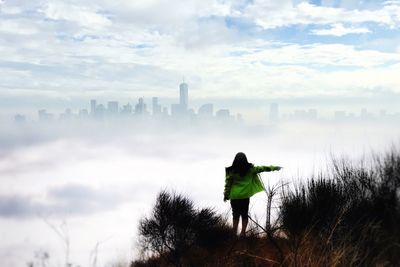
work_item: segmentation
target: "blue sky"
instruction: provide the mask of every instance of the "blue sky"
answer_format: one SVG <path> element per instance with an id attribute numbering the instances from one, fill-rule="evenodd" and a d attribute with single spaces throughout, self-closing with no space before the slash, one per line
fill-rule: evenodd
<path id="1" fill-rule="evenodd" d="M 44 1 L 0 0 L 0 7 L 0 95 L 2 104 L 13 105 L 19 108 L 31 100 L 38 106 L 42 103 L 81 102 L 91 98 L 100 98 L 132 101 L 140 96 L 148 97 L 153 96 L 168 99 L 176 97 L 178 84 L 184 75 L 189 84 L 191 97 L 198 99 L 274 99 L 356 98 L 363 97 L 365 91 L 390 92 L 396 96 L 400 91 L 400 79 L 396 78 L 400 70 L 400 1 L 350 1 L 328 0 L 313 1 L 285 0 L 281 1 L 265 0 L 206 0 L 170 1 L 160 0 L 138 1 L 111 0 L 89 1 L 66 0 Z"/>

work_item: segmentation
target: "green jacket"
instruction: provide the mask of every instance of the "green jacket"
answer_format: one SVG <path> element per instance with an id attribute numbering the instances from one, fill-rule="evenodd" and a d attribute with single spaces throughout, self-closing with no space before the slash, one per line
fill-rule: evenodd
<path id="1" fill-rule="evenodd" d="M 224 193 L 224 199 L 243 199 L 248 198 L 259 192 L 264 191 L 264 188 L 259 176 L 258 173 L 279 170 L 281 169 L 281 167 L 275 166 L 252 166 L 245 176 L 243 177 L 235 173 L 230 171 L 229 168 L 226 168 L 226 173 Z"/>

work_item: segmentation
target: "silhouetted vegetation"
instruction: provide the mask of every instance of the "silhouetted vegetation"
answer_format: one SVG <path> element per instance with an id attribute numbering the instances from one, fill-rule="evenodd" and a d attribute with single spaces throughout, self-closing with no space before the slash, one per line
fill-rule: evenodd
<path id="1" fill-rule="evenodd" d="M 165 262 L 177 266 L 186 266 L 193 260 L 186 257 L 189 253 L 196 259 L 196 252 L 206 248 L 210 253 L 213 248 L 221 245 L 231 238 L 231 232 L 225 220 L 214 211 L 208 208 L 202 209 L 196 209 L 192 201 L 182 195 L 170 194 L 164 191 L 158 195 L 156 203 L 151 216 L 140 221 L 139 230 L 141 238 L 142 249 L 164 258 Z M 204 260 L 199 258 L 197 261 Z M 140 266 L 139 262 L 136 266 Z M 186 259 L 186 264 L 183 263 Z"/>
<path id="2" fill-rule="evenodd" d="M 161 192 L 158 197 L 151 216 L 141 220 L 139 229 L 143 251 L 151 253 L 142 260 L 131 264 L 136 267 L 145 266 L 309 266 L 397 266 L 400 260 L 400 151 L 393 149 L 381 157 L 375 156 L 369 161 L 362 161 L 357 164 L 345 159 L 333 159 L 331 171 L 311 178 L 293 187 L 286 185 L 279 187 L 281 194 L 276 221 L 270 222 L 268 218 L 266 227 L 253 225 L 247 238 L 243 239 L 233 238 L 225 220 L 211 209 L 196 209 L 191 201 L 183 196 Z M 266 202 L 268 206 L 267 211 L 271 208 L 271 199 L 274 194 Z"/>
<path id="3" fill-rule="evenodd" d="M 314 178 L 290 191 L 284 191 L 280 210 L 281 226 L 289 241 L 292 257 L 291 262 L 296 266 L 304 266 L 304 261 L 300 262 L 298 257 L 303 257 L 306 253 L 309 257 L 322 258 L 324 254 L 326 262 L 319 262 L 323 265 L 356 266 L 397 265 L 400 260 L 400 226 L 400 153 L 394 149 L 382 157 L 376 157 L 368 163 L 362 162 L 357 165 L 345 160 L 333 160 L 332 173 Z M 309 249 L 308 254 L 304 250 L 305 246 Z"/>

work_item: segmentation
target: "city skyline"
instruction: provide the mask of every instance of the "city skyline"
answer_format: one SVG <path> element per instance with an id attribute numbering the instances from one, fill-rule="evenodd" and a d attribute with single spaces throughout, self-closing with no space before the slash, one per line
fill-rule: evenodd
<path id="1" fill-rule="evenodd" d="M 160 119 L 166 119 L 170 118 L 189 121 L 211 119 L 215 118 L 224 121 L 237 121 L 241 122 L 246 121 L 241 113 L 232 114 L 229 108 L 214 109 L 214 103 L 206 103 L 202 104 L 198 107 L 197 111 L 189 105 L 189 85 L 183 79 L 179 86 L 179 96 L 176 98 L 178 103 L 163 106 L 158 96 L 151 96 L 151 106 L 148 106 L 144 97 L 137 98 L 137 102 L 123 102 L 120 107 L 120 102 L 115 100 L 108 100 L 104 103 L 97 102 L 97 99 L 91 99 L 89 108 L 78 108 L 75 113 L 71 108 L 66 108 L 64 112 L 59 114 L 57 118 L 54 113 L 49 112 L 44 108 L 38 110 L 38 120 L 42 121 L 84 119 L 90 118 L 99 120 L 117 118 L 117 115 L 123 115 L 126 119 L 130 116 L 151 116 Z M 366 120 L 378 119 L 391 120 L 400 120 L 400 111 L 391 112 L 383 108 L 376 112 L 370 112 L 367 108 L 363 107 L 357 112 L 340 109 L 336 109 L 328 115 L 322 115 L 317 108 L 306 107 L 294 109 L 284 114 L 280 113 L 280 104 L 271 100 L 269 104 L 269 110 L 259 122 L 265 122 L 276 123 L 282 121 L 309 121 L 326 120 L 343 121 Z M 14 114 L 14 121 L 20 123 L 27 121 L 27 117 L 21 113 Z"/>
<path id="2" fill-rule="evenodd" d="M 398 41 L 400 20 L 399 13 L 400 5 L 398 1 L 314 1 L 287 0 L 278 2 L 266 0 L 246 1 L 192 0 L 180 3 L 178 9 L 172 8 L 177 2 L 167 5 L 161 1 L 147 1 L 140 4 L 122 0 L 117 6 L 113 1 L 105 0 L 95 5 L 86 0 L 67 4 L 63 1 L 20 2 L 2 0 L 0 4 L 0 47 L 3 55 L 0 64 L 2 78 L 0 82 L 0 113 L 9 113 L 15 108 L 20 110 L 37 107 L 41 104 L 53 108 L 61 108 L 67 100 L 74 108 L 89 99 L 98 98 L 111 99 L 117 96 L 123 99 L 131 99 L 137 96 L 148 98 L 156 95 L 163 99 L 172 99 L 176 93 L 175 84 L 184 75 L 187 81 L 191 81 L 191 97 L 217 104 L 216 100 L 230 103 L 231 110 L 243 105 L 249 109 L 261 101 L 309 103 L 317 102 L 327 106 L 334 104 L 348 105 L 340 108 L 348 110 L 362 101 L 368 110 L 381 102 L 392 113 L 400 99 L 400 82 L 398 78 L 400 57 Z"/>
<path id="3" fill-rule="evenodd" d="M 151 116 L 161 119 L 171 117 L 178 119 L 192 119 L 196 116 L 201 119 L 209 119 L 214 117 L 214 105 L 211 103 L 207 103 L 200 106 L 196 113 L 189 105 L 189 89 L 188 84 L 183 81 L 179 86 L 179 103 L 171 104 L 169 108 L 158 103 L 159 97 L 153 97 L 151 99 L 152 105 L 150 110 L 144 100 L 144 97 L 138 97 L 136 105 L 135 103 L 131 104 L 130 102 L 120 107 L 119 105 L 119 101 L 107 101 L 107 105 L 100 103 L 98 103 L 96 99 L 90 99 L 90 109 L 82 108 L 75 113 L 70 108 L 66 108 L 64 113 L 59 114 L 58 120 L 68 120 L 74 118 L 78 118 L 85 119 L 90 117 L 94 119 L 114 118 L 118 115 Z M 239 113 L 235 115 L 230 113 L 230 109 L 223 109 L 216 110 L 215 115 L 216 119 L 220 119 L 227 121 L 236 119 L 240 120 L 242 116 Z M 53 113 L 49 113 L 46 109 L 38 109 L 38 121 L 50 121 L 57 119 Z M 15 121 L 20 123 L 26 121 L 25 115 L 21 114 L 16 114 L 14 117 Z"/>
<path id="4" fill-rule="evenodd" d="M 111 120 L 120 117 L 130 118 L 139 117 L 153 117 L 160 120 L 171 118 L 178 120 L 184 119 L 188 121 L 201 120 L 206 121 L 214 118 L 226 121 L 245 121 L 242 114 L 238 113 L 236 115 L 231 113 L 229 109 L 219 109 L 214 112 L 214 105 L 211 103 L 207 103 L 200 106 L 196 112 L 193 108 L 189 108 L 189 106 L 185 109 L 180 108 L 181 100 L 179 104 L 171 104 L 170 112 L 168 112 L 168 107 L 164 107 L 158 102 L 159 97 L 151 97 L 152 103 L 151 108 L 147 109 L 147 104 L 141 96 L 134 105 L 128 103 L 120 107 L 118 101 L 108 101 L 106 106 L 102 103 L 97 103 L 96 99 L 90 100 L 90 110 L 83 108 L 74 113 L 70 108 L 66 108 L 64 112 L 60 113 L 57 118 L 54 113 L 48 113 L 46 109 L 42 109 L 38 110 L 38 121 L 44 121 L 82 119 Z M 358 112 L 351 112 L 344 110 L 334 110 L 330 116 L 321 116 L 318 109 L 314 108 L 295 109 L 288 113 L 280 114 L 280 104 L 273 102 L 269 104 L 269 111 L 265 116 L 264 122 L 275 123 L 286 121 L 309 121 L 328 120 L 340 122 L 349 122 L 357 120 L 365 121 L 372 120 L 389 120 L 400 121 L 400 112 L 389 112 L 385 109 L 381 109 L 377 112 L 370 112 L 367 108 L 363 108 Z M 14 114 L 14 121 L 20 123 L 27 122 L 27 117 L 23 114 Z"/>

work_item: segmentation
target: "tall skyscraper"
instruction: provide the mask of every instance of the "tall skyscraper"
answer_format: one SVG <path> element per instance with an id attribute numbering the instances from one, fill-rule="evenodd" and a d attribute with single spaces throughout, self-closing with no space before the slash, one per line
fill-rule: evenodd
<path id="1" fill-rule="evenodd" d="M 279 120 L 279 107 L 277 103 L 271 103 L 270 105 L 269 120 L 275 122 Z"/>
<path id="2" fill-rule="evenodd" d="M 92 99 L 90 102 L 91 108 L 90 110 L 92 115 L 94 115 L 96 111 L 96 108 L 97 104 L 95 99 Z"/>
<path id="3" fill-rule="evenodd" d="M 180 89 L 180 104 L 183 111 L 186 111 L 188 108 L 188 84 L 184 82 L 182 82 L 179 87 Z"/>
<path id="4" fill-rule="evenodd" d="M 138 115 L 143 115 L 147 113 L 146 108 L 146 104 L 144 103 L 144 99 L 139 97 L 138 102 L 135 106 L 135 114 Z"/>

